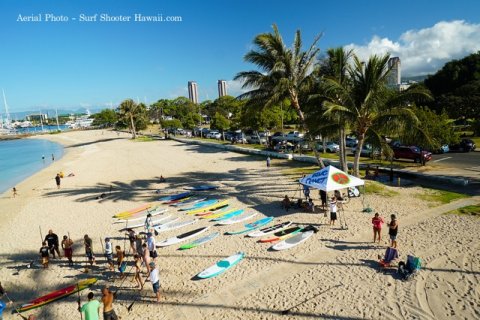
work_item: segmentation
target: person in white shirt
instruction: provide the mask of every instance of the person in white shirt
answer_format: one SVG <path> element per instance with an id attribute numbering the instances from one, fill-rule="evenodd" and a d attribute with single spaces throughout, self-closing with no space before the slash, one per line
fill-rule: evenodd
<path id="1" fill-rule="evenodd" d="M 331 199 L 330 204 L 330 225 L 334 225 L 336 220 L 337 220 L 337 201 L 335 196 L 334 195 Z"/>
<path id="2" fill-rule="evenodd" d="M 110 238 L 105 238 L 105 257 L 110 270 L 112 271 L 114 270 L 113 253 L 113 245 L 110 240 Z"/>
<path id="3" fill-rule="evenodd" d="M 160 301 L 160 289 L 159 272 L 155 264 L 156 263 L 152 261 L 149 265 L 151 270 L 149 275 L 149 279 L 152 284 L 153 290 L 156 296 L 156 300 L 158 304 Z"/>
<path id="4" fill-rule="evenodd" d="M 155 238 L 151 232 L 147 233 L 147 245 L 150 255 L 151 258 L 155 261 L 158 255 L 157 255 Z"/>

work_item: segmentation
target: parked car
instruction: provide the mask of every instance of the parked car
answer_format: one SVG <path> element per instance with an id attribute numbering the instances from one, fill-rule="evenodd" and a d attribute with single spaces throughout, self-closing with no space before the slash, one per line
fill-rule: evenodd
<path id="1" fill-rule="evenodd" d="M 221 139 L 222 136 L 220 132 L 216 130 L 213 130 L 209 132 L 206 137 L 212 139 Z"/>
<path id="2" fill-rule="evenodd" d="M 232 142 L 237 143 L 243 143 L 241 144 L 247 143 L 245 135 L 241 130 L 236 130 L 238 131 L 235 131 Z"/>
<path id="3" fill-rule="evenodd" d="M 371 145 L 367 144 L 364 144 L 362 147 L 360 154 L 361 157 L 376 157 L 380 156 L 380 150 L 376 149 L 374 149 Z M 354 156 L 356 154 L 358 150 L 358 146 L 356 146 L 351 149 L 351 150 Z"/>
<path id="4" fill-rule="evenodd" d="M 330 142 L 326 142 L 325 147 L 326 152 L 333 153 L 339 152 L 339 145 L 334 142 L 328 141 Z M 317 143 L 317 150 L 321 152 L 323 152 L 324 151 L 323 144 L 324 143 Z"/>
<path id="5" fill-rule="evenodd" d="M 422 151 L 419 147 L 413 146 L 401 146 L 393 148 L 394 155 L 394 159 L 410 159 L 417 163 L 417 162 L 421 162 L 422 156 L 425 162 L 432 160 L 432 155 L 431 153 L 426 151 Z"/>
<path id="6" fill-rule="evenodd" d="M 265 133 L 260 133 L 257 135 L 250 136 L 249 140 L 247 137 L 247 142 L 251 144 L 264 144 L 267 142 L 267 138 L 265 135 Z"/>
<path id="7" fill-rule="evenodd" d="M 275 132 L 272 136 L 272 142 L 276 143 L 280 141 L 286 141 L 287 139 L 287 135 L 285 133 L 281 132 Z"/>
<path id="8" fill-rule="evenodd" d="M 294 142 L 292 141 L 297 141 L 301 140 L 304 136 L 304 134 L 299 132 L 300 131 L 290 131 L 286 136 L 287 141 Z"/>
<path id="9" fill-rule="evenodd" d="M 354 138 L 351 138 L 347 137 L 346 140 L 346 144 L 345 142 L 346 147 L 353 147 L 357 146 L 358 142 L 358 140 Z"/>
<path id="10" fill-rule="evenodd" d="M 441 146 L 437 149 L 432 151 L 434 152 L 432 153 L 441 154 L 447 153 L 451 150 L 450 149 L 448 144 L 445 144 Z"/>
<path id="11" fill-rule="evenodd" d="M 476 145 L 473 140 L 469 139 L 462 139 L 459 143 L 455 144 L 449 146 L 450 150 L 450 151 L 454 151 L 467 152 L 473 151 L 476 149 Z"/>

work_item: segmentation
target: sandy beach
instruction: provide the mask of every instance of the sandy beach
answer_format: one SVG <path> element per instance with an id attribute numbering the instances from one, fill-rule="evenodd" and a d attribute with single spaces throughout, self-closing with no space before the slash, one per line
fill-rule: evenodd
<path id="1" fill-rule="evenodd" d="M 378 255 L 383 255 L 387 246 L 387 226 L 383 230 L 383 243 L 372 244 L 371 213 L 363 213 L 362 198 L 352 199 L 345 207 L 344 217 L 348 225 L 348 231 L 330 227 L 322 211 L 314 214 L 292 210 L 286 213 L 279 205 L 284 195 L 299 196 L 298 185 L 292 177 L 284 174 L 289 165 L 286 160 L 274 160 L 271 168 L 266 168 L 265 159 L 172 141 L 139 142 L 130 140 L 130 135 L 104 130 L 94 130 L 65 133 L 43 137 L 65 145 L 65 156 L 18 185 L 18 197 L 12 199 L 10 191 L 0 197 L 1 216 L 0 232 L 4 237 L 0 246 L 0 281 L 17 305 L 85 278 L 96 277 L 100 280 L 91 288 L 99 299 L 101 287 L 108 284 L 116 291 L 122 280 L 110 281 L 99 241 L 109 235 L 114 244 L 124 246 L 124 234 L 118 231 L 123 225 L 113 223 L 112 215 L 156 200 L 161 196 L 181 192 L 188 186 L 209 182 L 220 186 L 217 191 L 204 193 L 229 201 L 231 206 L 259 214 L 249 222 L 264 216 L 274 216 L 276 222 L 291 221 L 296 224 L 316 226 L 320 231 L 304 243 L 290 250 L 275 252 L 269 251 L 270 244 L 261 244 L 243 235 L 228 236 L 222 233 L 241 229 L 243 223 L 227 226 L 217 226 L 205 219 L 185 228 L 161 233 L 156 237 L 156 242 L 204 226 L 221 233 L 217 239 L 194 249 L 178 251 L 178 245 L 158 249 L 162 299 L 161 304 L 156 304 L 150 281 L 140 293 L 129 280 L 125 281 L 114 304 L 115 312 L 123 319 L 279 319 L 306 318 L 349 319 L 480 319 L 480 222 L 479 218 L 442 214 L 453 209 L 480 202 L 479 197 L 467 198 L 443 205 L 417 198 L 427 190 L 416 186 L 393 188 L 398 194 L 389 198 L 371 194 L 364 201 L 387 221 L 392 212 L 399 217 L 399 254 L 404 261 L 408 253 L 421 257 L 423 264 L 421 272 L 409 282 L 400 281 L 393 272 L 379 272 Z M 50 228 L 60 237 L 69 233 L 74 242 L 74 267 L 68 266 L 66 259 L 52 260 L 49 270 L 43 270 L 39 264 L 40 232 L 44 238 Z M 24 314 L 34 314 L 40 319 L 79 319 L 75 295 Z M 217 261 L 240 251 L 245 253 L 245 258 L 236 266 L 216 278 L 204 280 L 191 280 L 197 274 Z M 98 264 L 88 274 L 84 273 L 85 259 L 82 239 L 84 234 L 91 236 Z M 63 178 L 60 190 L 56 187 L 54 177 L 59 171 L 76 176 Z M 169 213 L 184 220 L 191 218 L 169 206 Z M 10 306 L 5 313 L 5 319 L 15 319 Z M 134 299 L 138 300 L 129 313 L 126 309 Z M 80 292 L 84 303 L 89 290 Z M 33 260 L 38 261 L 33 268 L 25 268 Z M 129 255 L 127 270 L 131 271 L 132 259 Z M 167 179 L 167 183 L 159 183 L 160 174 Z M 319 193 L 312 191 L 317 204 Z M 108 195 L 103 199 L 96 199 L 102 193 Z"/>

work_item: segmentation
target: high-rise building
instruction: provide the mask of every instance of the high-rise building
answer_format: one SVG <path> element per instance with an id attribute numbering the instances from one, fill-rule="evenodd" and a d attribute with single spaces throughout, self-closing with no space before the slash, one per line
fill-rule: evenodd
<path id="1" fill-rule="evenodd" d="M 224 80 L 218 80 L 218 92 L 219 98 L 227 95 L 227 82 Z"/>
<path id="2" fill-rule="evenodd" d="M 392 87 L 399 88 L 399 87 L 401 83 L 401 67 L 400 58 L 398 57 L 391 57 L 388 62 L 388 66 L 390 70 L 390 72 L 388 76 L 387 81 L 388 86 Z"/>
<path id="3" fill-rule="evenodd" d="M 194 81 L 189 81 L 188 84 L 188 92 L 190 101 L 191 101 L 196 104 L 198 104 L 198 86 L 196 82 Z"/>

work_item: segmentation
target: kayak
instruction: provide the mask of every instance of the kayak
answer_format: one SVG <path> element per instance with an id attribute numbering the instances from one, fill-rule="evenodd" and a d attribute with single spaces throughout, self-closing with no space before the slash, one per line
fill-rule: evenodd
<path id="1" fill-rule="evenodd" d="M 276 225 L 261 229 L 247 234 L 248 237 L 261 237 L 275 232 L 285 228 L 289 226 L 292 223 L 289 221 L 287 222 L 285 222 L 277 224 Z"/>
<path id="2" fill-rule="evenodd" d="M 224 272 L 234 266 L 244 258 L 244 252 L 240 252 L 236 254 L 219 261 L 214 265 L 206 269 L 197 275 L 198 278 L 206 279 L 207 278 L 211 278 L 223 273 Z"/>
<path id="3" fill-rule="evenodd" d="M 240 210 L 231 211 L 219 217 L 213 218 L 212 221 L 220 221 L 229 219 L 234 217 L 237 216 L 241 215 L 244 211 L 244 209 L 240 209 Z"/>
<path id="4" fill-rule="evenodd" d="M 182 199 L 187 197 L 191 195 L 191 192 L 183 192 L 183 193 L 167 196 L 160 198 L 159 201 L 169 201 Z"/>
<path id="5" fill-rule="evenodd" d="M 133 209 L 128 210 L 123 212 L 118 213 L 113 216 L 114 218 L 118 218 L 127 217 L 140 212 L 145 211 L 152 207 L 153 205 L 152 203 L 148 203 Z"/>
<path id="6" fill-rule="evenodd" d="M 33 300 L 32 300 L 25 304 L 23 304 L 15 310 L 19 313 L 27 311 L 36 308 L 40 307 L 52 302 L 68 296 L 82 290 L 86 289 L 90 286 L 97 282 L 97 278 L 91 278 L 82 280 L 77 283 L 58 290 L 52 292 Z"/>
<path id="7" fill-rule="evenodd" d="M 193 230 L 177 236 L 164 240 L 160 242 L 156 245 L 157 248 L 162 247 L 164 247 L 179 243 L 191 238 L 192 238 L 208 230 L 209 229 L 208 225 L 207 227 L 204 227 Z"/>
<path id="8" fill-rule="evenodd" d="M 218 232 L 216 232 L 211 234 L 197 239 L 192 242 L 189 243 L 181 246 L 180 248 L 179 246 L 179 250 L 185 250 L 189 249 L 194 248 L 210 241 L 211 241 L 221 234 Z"/>
<path id="9" fill-rule="evenodd" d="M 209 211 L 217 209 L 228 204 L 228 202 L 226 199 L 225 201 L 219 202 L 209 205 L 209 206 L 193 210 L 188 211 L 185 213 L 190 214 L 194 214 Z"/>

